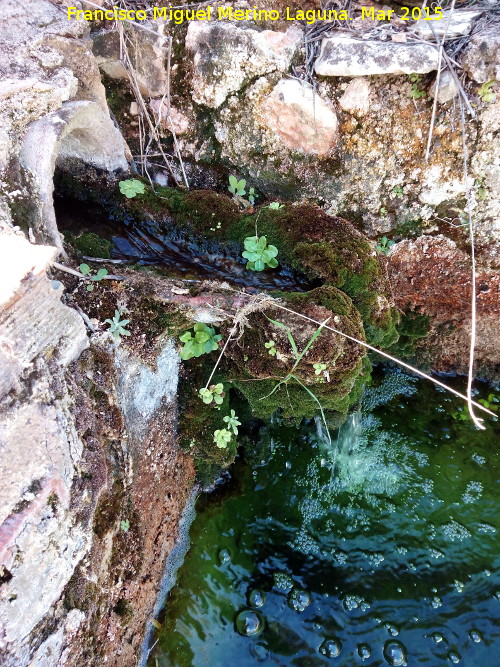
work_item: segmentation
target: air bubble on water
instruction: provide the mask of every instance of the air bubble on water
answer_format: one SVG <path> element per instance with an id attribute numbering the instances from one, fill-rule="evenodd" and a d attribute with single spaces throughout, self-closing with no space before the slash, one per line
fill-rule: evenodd
<path id="1" fill-rule="evenodd" d="M 437 549 L 433 548 L 429 549 L 429 551 L 431 558 L 438 560 L 436 559 L 444 558 L 445 556 L 445 554 L 441 551 Z"/>
<path id="2" fill-rule="evenodd" d="M 451 663 L 456 664 L 460 662 L 461 658 L 461 657 L 457 652 L 451 651 L 450 651 L 447 656 Z"/>
<path id="3" fill-rule="evenodd" d="M 343 601 L 344 608 L 348 611 L 352 611 L 359 608 L 363 605 L 363 606 L 367 605 L 366 608 L 370 608 L 362 597 L 355 595 L 347 595 Z"/>
<path id="4" fill-rule="evenodd" d="M 357 650 L 359 657 L 363 660 L 367 660 L 371 655 L 371 650 L 369 645 L 367 644 L 361 644 L 357 646 Z"/>
<path id="5" fill-rule="evenodd" d="M 285 466 L 287 469 L 291 469 L 292 467 L 292 463 L 290 461 L 286 461 Z"/>
<path id="6" fill-rule="evenodd" d="M 300 613 L 304 611 L 308 607 L 311 602 L 311 596 L 306 591 L 298 589 L 293 589 L 289 595 L 288 600 L 288 606 L 295 611 Z"/>
<path id="7" fill-rule="evenodd" d="M 345 564 L 348 560 L 348 554 L 344 551 L 332 549 L 332 558 L 333 562 L 337 565 L 345 565 Z"/>
<path id="8" fill-rule="evenodd" d="M 390 640 L 385 643 L 383 652 L 386 662 L 393 667 L 399 667 L 407 665 L 407 652 L 405 646 L 401 642 L 394 640 Z"/>
<path id="9" fill-rule="evenodd" d="M 446 538 L 453 542 L 458 541 L 463 541 L 471 537 L 471 532 L 461 524 L 454 520 L 451 521 L 451 522 L 442 526 L 442 529 Z"/>
<path id="10" fill-rule="evenodd" d="M 476 453 L 474 453 L 471 458 L 472 458 L 472 460 L 480 465 L 484 465 L 486 462 L 486 458 Z"/>
<path id="11" fill-rule="evenodd" d="M 231 555 L 229 551 L 229 550 L 224 548 L 224 549 L 219 550 L 218 554 L 218 558 L 219 562 L 221 565 L 231 561 Z"/>
<path id="12" fill-rule="evenodd" d="M 431 601 L 431 607 L 435 609 L 436 609 L 442 606 L 443 602 L 438 596 L 434 596 Z"/>
<path id="13" fill-rule="evenodd" d="M 372 564 L 374 567 L 378 567 L 384 560 L 384 555 L 380 553 L 373 553 L 368 555 L 368 559 Z"/>
<path id="14" fill-rule="evenodd" d="M 478 532 L 481 533 L 490 533 L 495 534 L 498 530 L 493 526 L 489 524 L 485 523 L 480 523 L 478 526 Z"/>
<path id="15" fill-rule="evenodd" d="M 385 627 L 389 635 L 394 637 L 398 635 L 399 633 L 399 629 L 394 625 L 386 622 Z"/>
<path id="16" fill-rule="evenodd" d="M 257 608 L 263 607 L 265 600 L 265 594 L 261 591 L 257 589 L 254 589 L 249 592 L 248 599 L 250 606 Z"/>
<path id="17" fill-rule="evenodd" d="M 269 655 L 269 651 L 267 647 L 262 643 L 257 642 L 252 644 L 250 648 L 250 652 L 253 657 L 258 661 L 256 662 L 262 662 L 267 661 Z"/>
<path id="18" fill-rule="evenodd" d="M 293 587 L 294 583 L 292 578 L 287 574 L 283 572 L 275 572 L 273 575 L 273 582 L 274 588 L 282 592 L 287 593 L 291 591 Z"/>
<path id="19" fill-rule="evenodd" d="M 479 630 L 475 629 L 471 629 L 469 633 L 469 636 L 474 643 L 480 643 L 483 639 L 481 634 Z"/>
<path id="20" fill-rule="evenodd" d="M 255 636 L 260 634 L 264 627 L 264 619 L 261 613 L 254 610 L 247 609 L 243 609 L 235 616 L 235 626 L 238 633 L 243 636 Z"/>
<path id="21" fill-rule="evenodd" d="M 397 547 L 396 545 L 396 551 L 399 553 L 404 555 L 405 554 L 408 552 L 408 548 L 402 545 L 398 545 Z"/>
<path id="22" fill-rule="evenodd" d="M 465 584 L 457 580 L 456 579 L 453 583 L 453 585 L 456 591 L 460 593 L 462 593 L 464 589 L 465 585 Z"/>
<path id="23" fill-rule="evenodd" d="M 437 632 L 436 632 L 432 634 L 432 637 L 435 643 L 438 644 L 444 641 L 444 639 L 443 635 Z"/>
<path id="24" fill-rule="evenodd" d="M 328 658 L 334 658 L 339 656 L 342 650 L 342 646 L 339 640 L 335 638 L 330 639 L 325 639 L 319 648 L 319 652 L 323 655 Z"/>
<path id="25" fill-rule="evenodd" d="M 486 577 L 490 577 L 491 575 L 491 571 L 487 569 L 484 570 L 484 574 Z"/>
<path id="26" fill-rule="evenodd" d="M 462 497 L 463 502 L 467 504 L 471 504 L 478 500 L 482 496 L 483 487 L 482 483 L 478 481 L 470 481 L 467 485 L 464 493 Z"/>

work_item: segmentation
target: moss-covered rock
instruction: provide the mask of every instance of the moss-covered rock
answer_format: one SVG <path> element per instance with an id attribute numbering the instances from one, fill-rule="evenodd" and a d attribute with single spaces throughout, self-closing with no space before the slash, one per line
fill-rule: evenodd
<path id="1" fill-rule="evenodd" d="M 71 244 L 84 255 L 92 257 L 109 259 L 111 249 L 113 246 L 112 242 L 99 236 L 98 234 L 91 232 L 86 232 L 75 238 L 70 239 Z"/>

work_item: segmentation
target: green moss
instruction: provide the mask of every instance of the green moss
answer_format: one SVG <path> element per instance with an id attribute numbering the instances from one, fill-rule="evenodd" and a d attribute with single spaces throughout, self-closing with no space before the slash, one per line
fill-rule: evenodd
<path id="1" fill-rule="evenodd" d="M 113 245 L 111 241 L 107 240 L 92 232 L 89 232 L 72 239 L 72 245 L 84 255 L 92 257 L 110 259 L 110 252 Z"/>
<path id="2" fill-rule="evenodd" d="M 426 315 L 410 312 L 404 314 L 398 327 L 398 339 L 389 349 L 390 353 L 395 356 L 401 358 L 410 358 L 414 356 L 417 347 L 420 341 L 428 335 L 430 330 L 430 317 Z"/>

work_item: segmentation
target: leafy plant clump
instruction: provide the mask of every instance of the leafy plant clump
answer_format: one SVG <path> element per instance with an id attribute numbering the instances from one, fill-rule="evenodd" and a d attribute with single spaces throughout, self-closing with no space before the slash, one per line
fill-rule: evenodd
<path id="1" fill-rule="evenodd" d="M 379 254 L 384 255 L 388 255 L 390 252 L 392 247 L 395 243 L 395 241 L 389 239 L 384 235 L 378 242 L 376 246 L 376 250 Z"/>
<path id="2" fill-rule="evenodd" d="M 92 282 L 97 282 L 103 279 L 108 273 L 108 272 L 105 268 L 99 269 L 93 276 L 90 267 L 87 263 L 82 263 L 79 267 L 80 272 L 85 276 Z M 88 284 L 86 289 L 90 292 L 94 289 L 94 284 Z"/>
<path id="3" fill-rule="evenodd" d="M 180 341 L 184 344 L 180 352 L 181 360 L 188 360 L 194 357 L 199 357 L 212 351 L 218 349 L 218 343 L 222 338 L 221 334 L 216 334 L 214 328 L 202 323 L 196 323 L 194 326 L 194 336 L 192 331 L 186 332 L 179 337 Z"/>
<path id="4" fill-rule="evenodd" d="M 231 409 L 230 415 L 224 417 L 223 420 L 227 425 L 226 428 L 230 431 L 231 429 L 236 436 L 238 433 L 238 428 L 241 424 L 233 409 Z"/>
<path id="5" fill-rule="evenodd" d="M 245 188 L 246 186 L 246 180 L 244 179 L 239 180 L 233 175 L 229 175 L 229 184 L 228 189 L 231 194 L 241 196 L 245 196 L 246 192 Z"/>
<path id="6" fill-rule="evenodd" d="M 275 342 L 271 340 L 272 341 L 265 342 L 264 345 L 267 350 L 268 350 L 268 354 L 272 356 L 276 356 L 277 352 L 277 350 L 275 346 Z"/>
<path id="7" fill-rule="evenodd" d="M 122 336 L 130 336 L 131 332 L 124 328 L 126 324 L 128 324 L 130 320 L 120 320 L 121 316 L 120 310 L 115 310 L 115 316 L 111 319 L 107 319 L 104 321 L 110 325 L 109 330 L 112 334 L 115 339 L 120 340 Z"/>
<path id="8" fill-rule="evenodd" d="M 421 83 L 421 75 L 414 73 L 409 75 L 410 82 L 412 83 L 411 91 L 410 93 L 413 99 L 423 98 L 427 97 L 427 92 L 419 88 L 419 84 Z"/>
<path id="9" fill-rule="evenodd" d="M 145 192 L 145 188 L 144 184 L 140 181 L 136 179 L 127 179 L 119 183 L 119 187 L 120 191 L 125 197 L 129 199 L 134 198 L 138 194 L 142 194 Z"/>
<path id="10" fill-rule="evenodd" d="M 244 244 L 245 250 L 241 255 L 248 260 L 247 265 L 247 269 L 255 271 L 263 271 L 266 267 L 275 268 L 278 266 L 278 261 L 275 259 L 278 254 L 278 249 L 273 245 L 268 245 L 267 240 L 265 236 L 260 237 L 256 236 L 248 237 L 244 239 Z"/>
<path id="11" fill-rule="evenodd" d="M 204 403 L 208 405 L 214 403 L 217 405 L 222 405 L 225 395 L 223 383 L 218 383 L 218 384 L 203 388 L 199 390 L 199 395 L 202 399 Z"/>
<path id="12" fill-rule="evenodd" d="M 225 449 L 229 444 L 232 438 L 231 432 L 226 429 L 217 429 L 214 433 L 214 441 L 217 447 L 221 449 Z"/>
<path id="13" fill-rule="evenodd" d="M 494 79 L 484 83 L 480 86 L 478 90 L 478 94 L 481 100 L 486 103 L 491 103 L 495 101 L 496 97 L 495 90 L 494 92 L 493 88 L 496 82 Z"/>

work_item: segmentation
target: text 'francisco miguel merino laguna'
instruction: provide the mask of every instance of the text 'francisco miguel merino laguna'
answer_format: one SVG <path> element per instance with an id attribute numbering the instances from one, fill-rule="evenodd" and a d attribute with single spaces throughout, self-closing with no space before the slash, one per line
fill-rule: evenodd
<path id="1" fill-rule="evenodd" d="M 296 21 L 301 21 L 312 24 L 318 21 L 349 21 L 354 19 L 347 10 L 297 10 L 286 7 L 283 11 L 259 9 L 234 9 L 230 7 L 220 7 L 214 8 L 210 6 L 203 9 L 176 9 L 170 7 L 154 7 L 152 15 L 144 10 L 121 9 L 117 7 L 107 10 L 81 10 L 74 7 L 67 7 L 67 20 L 116 20 L 143 21 L 149 18 L 159 19 L 177 24 L 181 24 L 186 21 L 205 21 L 220 20 L 243 21 L 256 20 L 275 21 L 279 20 Z M 404 20 L 439 20 L 443 18 L 441 7 L 428 8 L 410 7 L 401 7 L 400 14 L 391 9 L 377 10 L 373 7 L 361 7 L 361 19 L 387 21 L 396 18 Z"/>

